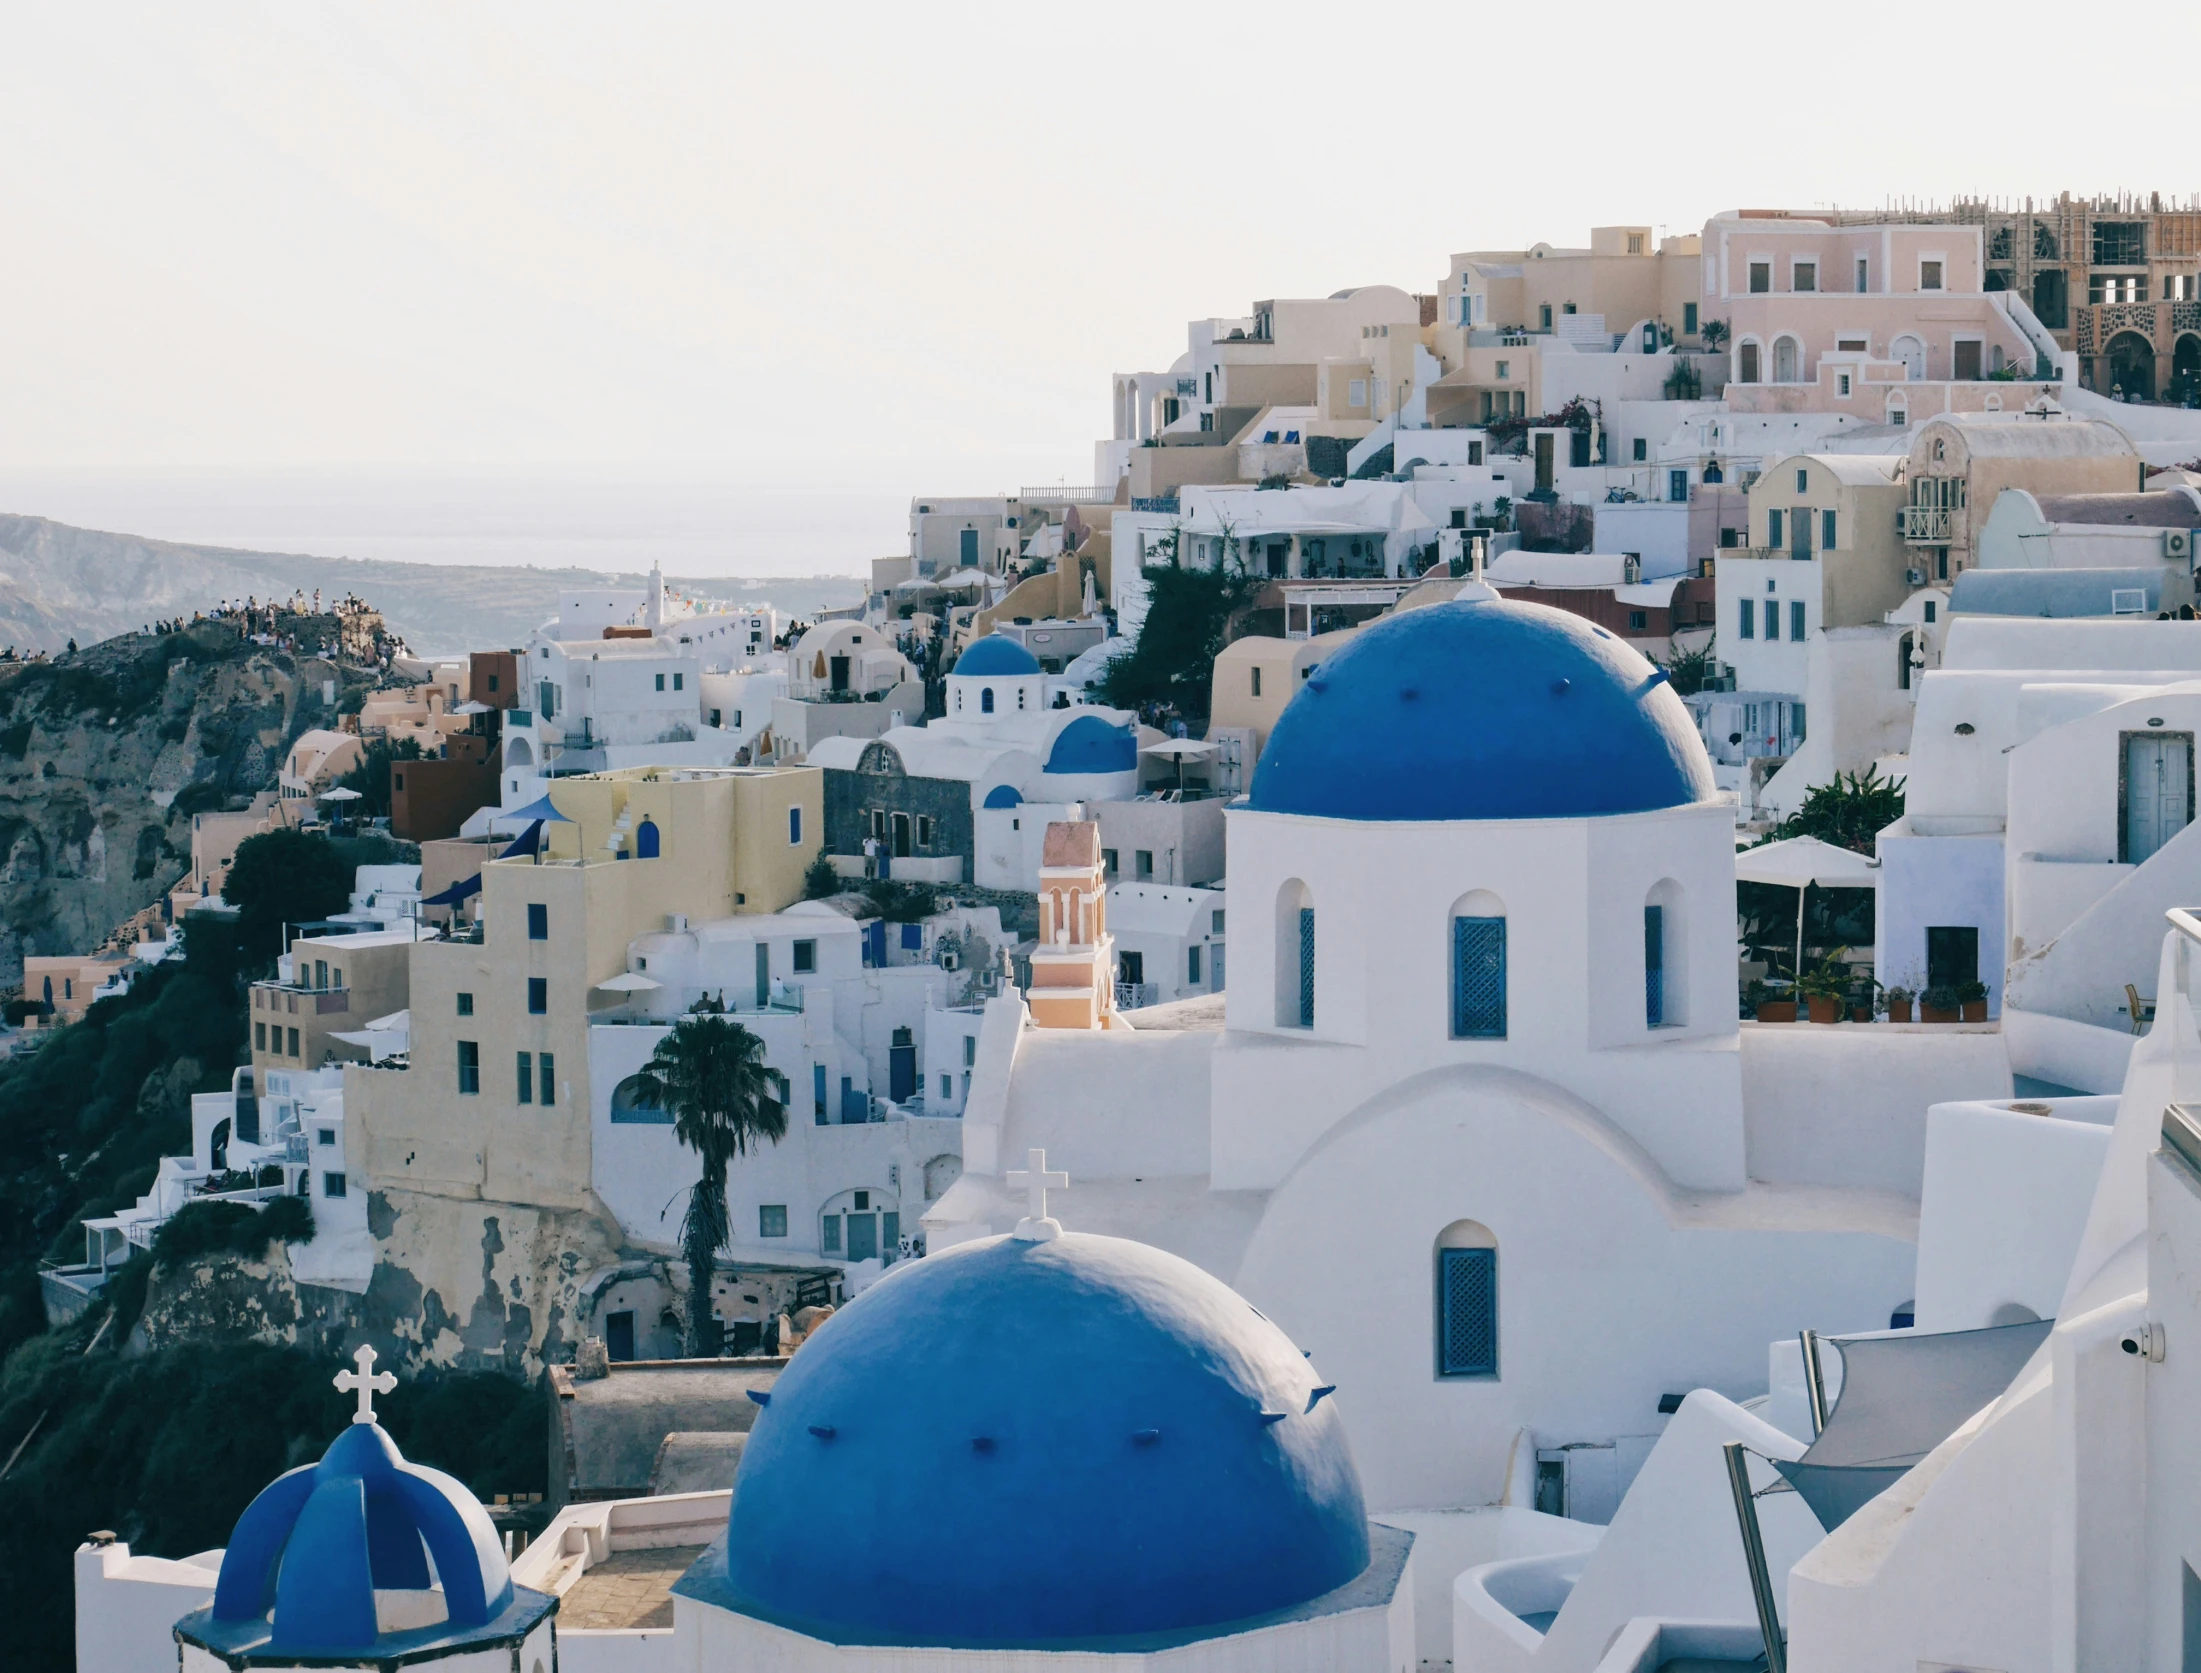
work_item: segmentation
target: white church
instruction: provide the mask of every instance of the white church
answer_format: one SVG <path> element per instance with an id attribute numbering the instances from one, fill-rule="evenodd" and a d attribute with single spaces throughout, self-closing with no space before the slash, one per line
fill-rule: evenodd
<path id="1" fill-rule="evenodd" d="M 357 1433 L 262 1495 L 227 1551 L 166 1565 L 109 1545 L 77 1554 L 84 1673 L 151 1667 L 143 1647 L 181 1644 L 185 1667 L 385 1666 L 455 1659 L 527 1673 L 1039 1667 L 1600 1673 L 1777 1665 L 1798 1672 L 2201 1666 L 2201 1535 L 2182 1398 L 2201 1242 L 2201 1045 L 2191 1000 L 2201 921 L 2174 914 L 2158 989 L 2166 1003 L 2119 1099 L 2014 1100 L 1999 1034 L 1982 1029 L 1760 1028 L 1735 1021 L 1732 825 L 1684 709 L 1652 664 L 1582 619 L 1469 590 L 1461 599 L 1387 617 L 1322 664 L 1279 721 L 1249 801 L 1230 813 L 1229 905 L 1240 949 L 1219 1027 L 1193 1002 L 1177 1027 L 1035 1028 L 1013 997 L 987 1007 L 964 1115 L 965 1174 L 927 1213 L 928 1257 L 900 1264 L 816 1330 L 753 1405 L 732 1489 L 571 1506 L 511 1565 L 448 1494 Z M 592 1580 L 651 1550 L 679 1558 L 648 1610 L 592 1616 Z"/>

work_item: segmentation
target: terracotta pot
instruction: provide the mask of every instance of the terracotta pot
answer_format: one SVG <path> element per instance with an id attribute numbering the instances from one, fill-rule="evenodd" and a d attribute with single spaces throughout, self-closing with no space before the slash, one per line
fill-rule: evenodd
<path id="1" fill-rule="evenodd" d="M 1839 995 L 1810 995 L 1806 1001 L 1809 1019 L 1813 1024 L 1837 1024 L 1841 1017 L 1841 1003 Z"/>
<path id="2" fill-rule="evenodd" d="M 1757 1021 L 1788 1023 L 1797 1021 L 1797 1006 L 1793 1000 L 1782 1001 L 1766 1000 L 1759 1003 L 1756 1015 Z"/>
<path id="3" fill-rule="evenodd" d="M 1983 999 L 1964 1002 L 1961 1008 L 1961 1020 L 1967 1023 L 1984 1022 L 1988 1020 L 1987 1002 Z"/>
<path id="4" fill-rule="evenodd" d="M 1920 1009 L 1920 1021 L 1931 1024 L 1955 1023 L 1961 1020 L 1961 1014 L 1959 1010 L 1943 1008 L 1921 1002 Z"/>
<path id="5" fill-rule="evenodd" d="M 1872 1021 L 1873 1014 L 1870 1005 L 1859 1004 L 1852 1007 L 1850 1014 L 1850 1020 L 1857 1023 L 1868 1023 Z"/>
<path id="6" fill-rule="evenodd" d="M 1888 1005 L 1888 1019 L 1890 1023 L 1910 1023 L 1913 1019 L 1911 1000 L 1889 1000 Z"/>

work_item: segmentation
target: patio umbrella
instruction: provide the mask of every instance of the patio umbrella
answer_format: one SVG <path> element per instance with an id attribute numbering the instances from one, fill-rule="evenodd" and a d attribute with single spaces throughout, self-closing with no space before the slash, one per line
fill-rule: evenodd
<path id="1" fill-rule="evenodd" d="M 626 993 L 635 993 L 661 989 L 663 984 L 643 974 L 631 972 L 623 972 L 594 986 L 605 990 Z"/>
<path id="2" fill-rule="evenodd" d="M 1168 738 L 1142 747 L 1140 753 L 1173 760 L 1176 766 L 1177 790 L 1182 791 L 1184 762 L 1189 759 L 1203 759 L 1212 757 L 1219 752 L 1219 744 L 1200 740 Z"/>
<path id="3" fill-rule="evenodd" d="M 1878 862 L 1862 854 L 1802 835 L 1736 853 L 1736 879 L 1795 888 L 1798 892 L 1795 971 L 1800 976 L 1806 887 L 1814 885 L 1824 888 L 1878 888 Z"/>

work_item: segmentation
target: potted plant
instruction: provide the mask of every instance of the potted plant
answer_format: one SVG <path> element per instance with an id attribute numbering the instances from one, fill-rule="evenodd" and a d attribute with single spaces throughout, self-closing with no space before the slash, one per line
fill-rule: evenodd
<path id="1" fill-rule="evenodd" d="M 1775 994 L 1761 982 L 1755 981 L 1750 985 L 1755 996 L 1753 1008 L 1758 1022 L 1774 1022 L 1789 1023 L 1797 1020 L 1797 1005 L 1793 994 L 1783 996 Z"/>
<path id="2" fill-rule="evenodd" d="M 1852 978 L 1847 966 L 1837 962 L 1838 954 L 1817 962 L 1799 978 L 1795 988 L 1805 1001 L 1810 1021 L 1821 1024 L 1833 1024 L 1840 1021 L 1844 998 Z"/>
<path id="3" fill-rule="evenodd" d="M 1871 1023 L 1877 1008 L 1875 996 L 1878 984 L 1867 978 L 1853 987 L 1847 997 L 1851 1022 Z"/>
<path id="4" fill-rule="evenodd" d="M 1884 989 L 1884 1000 L 1888 1020 L 1892 1023 L 1908 1023 L 1912 1021 L 1912 1007 L 1915 993 L 1901 985 Z"/>
<path id="5" fill-rule="evenodd" d="M 1961 1020 L 1968 1023 L 1988 1021 L 1987 1003 L 1989 990 L 1984 983 L 1975 980 L 1961 985 L 1957 988 L 1955 996 L 1959 1004 Z"/>
<path id="6" fill-rule="evenodd" d="M 1958 997 L 1959 990 L 1952 984 L 1928 985 L 1919 997 L 1921 1021 L 1932 1024 L 1953 1023 L 1961 1021 L 1961 1003 Z"/>

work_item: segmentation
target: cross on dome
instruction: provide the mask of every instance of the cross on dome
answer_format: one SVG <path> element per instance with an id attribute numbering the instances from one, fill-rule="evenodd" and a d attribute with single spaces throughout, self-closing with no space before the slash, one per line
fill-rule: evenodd
<path id="1" fill-rule="evenodd" d="M 390 1393 L 399 1385 L 396 1376 L 388 1372 L 376 1374 L 373 1369 L 378 1356 L 370 1345 L 362 1344 L 353 1357 L 358 1370 L 354 1371 L 339 1371 L 333 1379 L 334 1386 L 341 1392 L 358 1391 L 358 1405 L 351 1421 L 356 1424 L 370 1424 L 376 1421 L 372 1401 L 375 1393 Z"/>
<path id="2" fill-rule="evenodd" d="M 1060 1223 L 1047 1215 L 1046 1195 L 1049 1187 L 1067 1189 L 1070 1182 L 1066 1172 L 1047 1172 L 1045 1150 L 1036 1148 L 1027 1152 L 1027 1169 L 1008 1171 L 1004 1181 L 1013 1188 L 1022 1187 L 1028 1191 L 1028 1215 L 1018 1223 L 1012 1235 L 1018 1240 L 1030 1242 L 1050 1241 L 1063 1233 Z"/>

